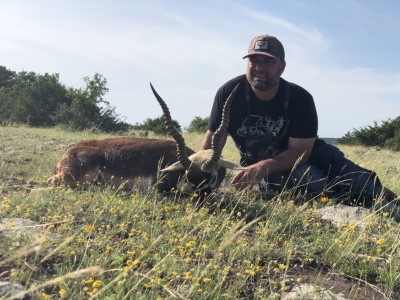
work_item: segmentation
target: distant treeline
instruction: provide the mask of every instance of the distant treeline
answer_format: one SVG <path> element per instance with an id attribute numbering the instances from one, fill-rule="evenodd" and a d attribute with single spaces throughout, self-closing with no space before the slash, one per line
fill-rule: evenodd
<path id="1" fill-rule="evenodd" d="M 337 139 L 337 143 L 341 144 L 356 145 L 373 146 L 382 147 L 397 151 L 400 151 L 400 115 L 394 119 L 390 119 L 379 124 L 375 121 L 373 125 L 366 126 L 359 129 L 355 129 L 347 134 L 341 138 Z"/>
<path id="2" fill-rule="evenodd" d="M 44 75 L 23 71 L 18 73 L 10 70 L 3 66 L 0 66 L 0 124 L 25 124 L 32 127 L 49 127 L 58 125 L 71 130 L 81 130 L 95 128 L 105 132 L 111 132 L 125 130 L 129 129 L 129 124 L 121 120 L 120 116 L 115 112 L 115 108 L 110 106 L 109 102 L 103 98 L 108 91 L 106 79 L 101 75 L 96 73 L 92 78 L 86 77 L 83 79 L 86 85 L 84 88 L 78 89 L 66 86 L 60 82 L 58 74 L 44 74 Z"/>
<path id="3" fill-rule="evenodd" d="M 33 72 L 15 72 L 0 65 L 0 125 L 15 124 L 22 124 L 34 127 L 46 127 L 59 126 L 69 130 L 86 130 L 94 129 L 104 132 L 125 132 L 131 129 L 137 129 L 154 132 L 158 134 L 166 134 L 163 116 L 154 119 L 148 118 L 143 123 L 127 124 L 104 97 L 108 93 L 107 80 L 101 74 L 95 73 L 93 77 L 83 77 L 86 87 L 77 89 L 72 87 L 67 87 L 59 81 L 59 74 L 37 74 Z M 337 143 L 346 144 L 384 147 L 394 150 L 400 151 L 400 116 L 392 120 L 390 119 L 379 124 L 376 122 L 372 125 L 349 132 L 344 136 L 336 140 Z M 191 132 L 203 132 L 207 131 L 208 118 L 194 117 L 186 131 Z M 172 121 L 179 131 L 181 127 L 177 121 Z"/>
<path id="4" fill-rule="evenodd" d="M 58 126 L 72 131 L 93 130 L 104 132 L 125 132 L 131 129 L 137 129 L 154 132 L 161 135 L 166 134 L 163 116 L 153 119 L 148 118 L 143 123 L 127 124 L 104 97 L 108 91 L 106 78 L 97 73 L 92 77 L 83 77 L 86 87 L 78 89 L 66 86 L 59 81 L 59 74 L 37 74 L 33 72 L 15 72 L 0 65 L 0 125 L 21 124 L 33 127 L 49 127 Z M 190 132 L 196 131 L 205 132 L 209 118 L 195 117 L 187 129 Z M 181 127 L 177 121 L 172 121 L 179 131 Z"/>

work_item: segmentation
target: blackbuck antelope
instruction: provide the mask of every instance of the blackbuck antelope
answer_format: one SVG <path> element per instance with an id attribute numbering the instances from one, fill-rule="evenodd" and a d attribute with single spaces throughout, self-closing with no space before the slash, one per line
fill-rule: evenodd
<path id="1" fill-rule="evenodd" d="M 221 123 L 212 140 L 212 149 L 195 152 L 186 146 L 182 136 L 173 125 L 169 110 L 166 104 L 150 83 L 151 88 L 163 111 L 167 131 L 173 138 L 175 142 L 169 140 L 140 138 L 112 138 L 101 140 L 88 140 L 79 142 L 73 146 L 61 157 L 56 166 L 55 175 L 48 179 L 49 186 L 54 186 L 62 184 L 73 188 L 96 184 L 104 186 L 110 186 L 118 190 L 128 191 L 137 188 L 143 190 L 155 185 L 158 192 L 163 193 L 176 189 L 183 193 L 192 193 L 196 191 L 203 194 L 208 194 L 219 187 L 226 173 L 226 168 L 231 169 L 240 168 L 237 165 L 221 158 L 222 146 L 221 139 L 226 133 L 228 126 L 231 102 L 238 87 L 237 85 L 225 103 Z"/>

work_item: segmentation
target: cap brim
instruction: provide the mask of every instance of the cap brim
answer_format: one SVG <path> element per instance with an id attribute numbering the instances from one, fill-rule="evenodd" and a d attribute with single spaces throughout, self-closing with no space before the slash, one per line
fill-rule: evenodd
<path id="1" fill-rule="evenodd" d="M 274 58 L 279 58 L 271 54 L 264 52 L 252 52 L 250 53 L 249 53 L 242 58 L 243 59 L 250 57 L 248 56 L 257 55 L 261 55 L 268 56 Z"/>

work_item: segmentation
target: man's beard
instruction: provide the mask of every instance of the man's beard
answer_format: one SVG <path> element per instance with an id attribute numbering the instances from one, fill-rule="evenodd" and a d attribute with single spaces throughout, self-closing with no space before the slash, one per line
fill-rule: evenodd
<path id="1" fill-rule="evenodd" d="M 269 76 L 263 76 L 261 79 L 259 75 L 257 75 L 251 74 L 247 76 L 247 78 L 251 86 L 255 88 L 260 91 L 266 91 L 271 89 L 275 86 L 276 86 L 279 80 L 275 80 L 273 79 Z"/>

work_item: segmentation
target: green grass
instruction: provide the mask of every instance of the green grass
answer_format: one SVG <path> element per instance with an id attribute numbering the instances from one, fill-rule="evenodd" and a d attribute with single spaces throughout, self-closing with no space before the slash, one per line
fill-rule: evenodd
<path id="1" fill-rule="evenodd" d="M 58 157 L 66 151 L 68 145 L 82 139 L 106 137 L 89 133 L 73 133 L 52 129 L 39 129 L 0 127 L 0 187 L 0 218 L 27 218 L 37 223 L 36 235 L 17 237 L 0 232 L 0 281 L 11 281 L 22 284 L 35 299 L 276 299 L 296 285 L 308 282 L 329 288 L 334 285 L 333 291 L 346 293 L 347 299 L 395 299 L 400 296 L 400 226 L 373 212 L 368 216 L 370 221 L 363 227 L 346 224 L 337 228 L 314 213 L 314 208 L 334 204 L 331 198 L 326 204 L 319 199 L 299 205 L 291 193 L 278 195 L 269 201 L 263 201 L 257 193 L 239 194 L 228 188 L 221 189 L 217 196 L 200 205 L 197 195 L 184 199 L 177 196 L 163 197 L 154 194 L 122 193 L 92 187 L 85 191 L 66 190 L 61 188 L 30 190 L 30 186 L 45 187 Z M 377 172 L 384 184 L 400 194 L 400 153 L 362 147 L 342 147 L 343 151 L 356 162 Z M 238 155 L 229 139 L 222 155 L 231 160 L 238 161 Z M 184 137 L 189 146 L 198 149 L 203 135 L 190 134 Z"/>

